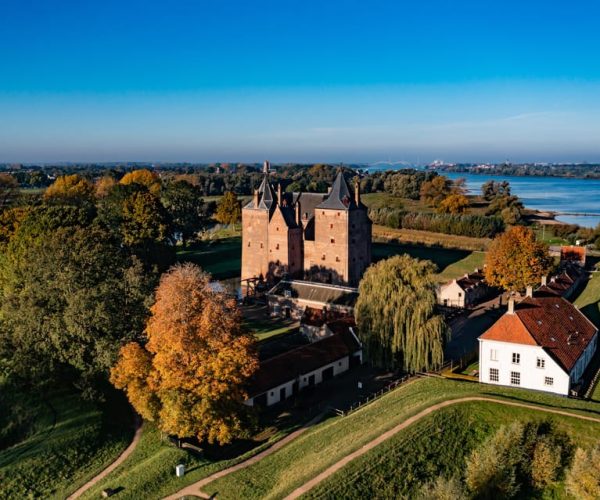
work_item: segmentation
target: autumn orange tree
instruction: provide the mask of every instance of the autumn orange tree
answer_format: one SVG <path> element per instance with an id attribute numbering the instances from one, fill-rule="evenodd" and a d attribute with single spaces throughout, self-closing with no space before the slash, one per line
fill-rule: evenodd
<path id="1" fill-rule="evenodd" d="M 552 265 L 546 245 L 537 241 L 535 235 L 531 229 L 521 226 L 513 226 L 493 240 L 486 256 L 485 278 L 489 284 L 503 288 L 510 291 L 518 291 L 539 283 L 542 277 L 548 274 Z"/>
<path id="2" fill-rule="evenodd" d="M 158 195 L 161 187 L 160 180 L 157 174 L 147 169 L 138 169 L 140 170 L 135 170 L 128 173 L 120 180 L 120 183 L 125 185 L 134 184 L 138 184 L 146 187 L 153 195 Z"/>
<path id="3" fill-rule="evenodd" d="M 440 204 L 438 208 L 438 212 L 443 213 L 458 214 L 466 212 L 469 206 L 469 201 L 467 197 L 461 194 L 449 194 Z"/>
<path id="4" fill-rule="evenodd" d="M 59 176 L 54 183 L 47 188 L 44 194 L 45 200 L 56 200 L 62 202 L 79 202 L 92 201 L 94 194 L 94 186 L 90 181 L 77 174 L 69 175 Z"/>
<path id="5" fill-rule="evenodd" d="M 241 316 L 234 300 L 224 293 L 211 289 L 209 276 L 197 266 L 189 263 L 172 267 L 161 279 L 146 330 L 147 342 L 143 345 L 134 341 L 121 348 L 119 359 L 111 372 L 111 381 L 116 387 L 125 391 L 130 402 L 145 419 L 157 422 L 162 431 L 182 437 L 196 436 L 200 440 L 223 443 L 230 442 L 233 438 L 245 434 L 244 401 L 247 397 L 244 387 L 258 366 L 253 337 L 241 328 Z"/>

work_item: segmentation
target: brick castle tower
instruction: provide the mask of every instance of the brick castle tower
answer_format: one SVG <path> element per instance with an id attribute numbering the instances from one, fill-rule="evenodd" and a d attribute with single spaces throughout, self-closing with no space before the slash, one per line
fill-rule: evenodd
<path id="1" fill-rule="evenodd" d="M 254 191 L 253 198 L 242 210 L 242 279 L 262 278 L 271 281 L 286 276 L 343 285 L 356 286 L 364 271 L 371 264 L 371 223 L 365 206 L 360 199 L 360 191 L 357 183 L 352 193 L 341 171 L 337 176 L 328 194 L 312 193 L 282 193 L 280 184 L 275 191 L 269 180 L 269 164 L 265 162 L 264 177 L 260 187 Z"/>

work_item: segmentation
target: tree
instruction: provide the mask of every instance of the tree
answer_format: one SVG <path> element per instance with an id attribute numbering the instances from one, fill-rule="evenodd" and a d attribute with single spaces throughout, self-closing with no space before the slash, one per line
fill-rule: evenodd
<path id="1" fill-rule="evenodd" d="M 241 216 L 241 208 L 240 203 L 235 193 L 231 192 L 227 192 L 219 202 L 217 206 L 217 209 L 215 217 L 218 222 L 228 225 L 234 224 L 240 220 Z"/>
<path id="2" fill-rule="evenodd" d="M 109 369 L 115 361 L 120 342 L 135 339 L 142 329 L 147 309 L 145 305 L 152 286 L 143 274 L 140 264 L 126 254 L 117 240 L 104 230 L 94 226 L 84 227 L 76 225 L 39 230 L 40 222 L 29 220 L 40 216 L 34 212 L 19 228 L 8 244 L 0 263 L 0 359 L 8 366 L 11 373 L 25 380 L 38 383 L 58 374 L 72 376 L 83 389 L 93 388 L 98 380 L 106 379 Z"/>
<path id="3" fill-rule="evenodd" d="M 443 360 L 443 345 L 448 332 L 442 316 L 436 312 L 436 283 L 434 278 L 435 266 L 429 261 L 422 261 L 406 255 L 400 255 L 378 262 L 367 269 L 359 285 L 359 296 L 355 309 L 355 314 L 359 333 L 369 359 L 377 366 L 392 369 L 402 369 L 409 372 L 425 370 L 440 366 Z"/>
<path id="4" fill-rule="evenodd" d="M 44 193 L 44 199 L 51 201 L 55 201 L 61 203 L 72 203 L 79 204 L 88 202 L 92 202 L 94 195 L 94 186 L 90 181 L 77 174 L 59 176 L 53 184 L 48 187 Z"/>
<path id="5" fill-rule="evenodd" d="M 158 195 L 161 188 L 160 178 L 156 173 L 146 169 L 140 169 L 138 170 L 134 170 L 124 175 L 120 182 L 122 185 L 138 184 L 146 187 L 151 194 Z"/>
<path id="6" fill-rule="evenodd" d="M 513 226 L 493 240 L 486 256 L 485 278 L 490 285 L 500 287 L 510 291 L 524 290 L 528 286 L 532 286 L 540 282 L 541 278 L 549 273 L 552 265 L 546 245 L 537 241 L 534 233 L 528 228 L 520 226 Z"/>
<path id="7" fill-rule="evenodd" d="M 441 203 L 438 208 L 438 212 L 443 213 L 458 214 L 465 213 L 469 206 L 469 201 L 467 197 L 461 194 L 449 194 Z"/>
<path id="8" fill-rule="evenodd" d="M 492 201 L 494 199 L 498 197 L 506 197 L 511 196 L 511 190 L 510 185 L 508 181 L 499 181 L 489 180 L 483 184 L 481 189 L 483 198 L 488 201 Z"/>
<path id="9" fill-rule="evenodd" d="M 146 344 L 132 343 L 122 347 L 118 362 L 111 371 L 111 381 L 116 387 L 125 391 L 131 403 L 145 419 L 157 422 L 162 431 L 182 437 L 196 436 L 200 440 L 225 443 L 244 433 L 244 401 L 247 397 L 244 387 L 258 367 L 253 337 L 243 330 L 241 315 L 234 299 L 222 292 L 215 292 L 210 285 L 210 276 L 192 263 L 175 266 L 161 278 L 146 330 L 147 340 Z"/>
<path id="10" fill-rule="evenodd" d="M 537 489 L 543 489 L 555 482 L 559 473 L 561 464 L 561 448 L 554 446 L 550 439 L 543 439 L 538 441 L 534 449 L 531 466 L 531 481 L 533 486 Z"/>
<path id="11" fill-rule="evenodd" d="M 143 246 L 150 242 L 157 242 L 161 243 L 165 241 L 169 233 L 168 223 L 164 208 L 156 197 L 148 191 L 137 191 L 125 199 L 122 208 L 122 222 L 121 229 L 124 243 L 129 246 Z"/>
<path id="12" fill-rule="evenodd" d="M 183 180 L 168 182 L 163 189 L 161 195 L 161 200 L 171 219 L 173 226 L 173 230 L 179 234 L 184 248 L 186 247 L 186 242 L 199 231 L 206 226 L 208 219 L 208 206 L 204 202 L 202 198 L 202 190 L 197 186 L 191 184 Z"/>
<path id="13" fill-rule="evenodd" d="M 421 489 L 417 498 L 420 500 L 462 500 L 467 498 L 462 484 L 459 478 L 455 477 L 447 478 L 443 476 L 438 476 L 435 480 L 425 483 Z"/>
<path id="14" fill-rule="evenodd" d="M 451 192 L 452 182 L 447 177 L 438 175 L 431 180 L 423 182 L 421 186 L 420 195 L 423 200 L 430 205 L 433 206 L 439 205 Z"/>
<path id="15" fill-rule="evenodd" d="M 600 442 L 590 450 L 585 450 L 579 447 L 576 451 L 571 468 L 566 472 L 565 484 L 568 492 L 575 498 L 583 500 L 594 500 L 600 498 Z"/>
<path id="16" fill-rule="evenodd" d="M 102 198 L 108 195 L 111 191 L 117 184 L 116 180 L 112 177 L 108 176 L 103 176 L 96 181 L 95 186 L 95 193 L 98 198 Z"/>
<path id="17" fill-rule="evenodd" d="M 518 466 L 522 459 L 520 445 L 523 434 L 523 425 L 517 422 L 509 426 L 502 426 L 492 438 L 479 448 L 472 451 L 466 461 L 465 482 L 470 492 L 477 498 L 510 498 L 516 494 L 520 486 L 517 480 Z"/>
<path id="18" fill-rule="evenodd" d="M 19 192 L 19 185 L 16 179 L 12 175 L 5 173 L 0 173 L 0 210 L 1 210 L 9 206 L 17 196 Z"/>

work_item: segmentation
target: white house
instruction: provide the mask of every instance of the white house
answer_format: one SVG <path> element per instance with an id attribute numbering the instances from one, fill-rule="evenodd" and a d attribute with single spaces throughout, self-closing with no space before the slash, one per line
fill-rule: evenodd
<path id="1" fill-rule="evenodd" d="M 270 406 L 286 399 L 307 387 L 311 387 L 336 376 L 362 363 L 362 346 L 353 329 L 353 322 L 345 319 L 341 319 L 326 324 L 331 334 L 322 339 L 286 352 L 261 362 L 258 371 L 251 382 L 249 389 L 249 399 L 244 403 L 249 406 Z"/>
<path id="2" fill-rule="evenodd" d="M 484 383 L 540 390 L 568 396 L 576 387 L 596 350 L 598 339 L 598 330 L 573 304 L 561 297 L 550 293 L 530 293 L 525 299 L 515 306 L 514 301 L 510 299 L 508 311 L 479 338 L 479 381 Z"/>
<path id="3" fill-rule="evenodd" d="M 475 305 L 489 295 L 490 291 L 490 287 L 486 284 L 484 275 L 478 268 L 472 273 L 466 273 L 463 277 L 452 280 L 440 286 L 437 293 L 438 304 L 448 307 L 467 308 Z"/>

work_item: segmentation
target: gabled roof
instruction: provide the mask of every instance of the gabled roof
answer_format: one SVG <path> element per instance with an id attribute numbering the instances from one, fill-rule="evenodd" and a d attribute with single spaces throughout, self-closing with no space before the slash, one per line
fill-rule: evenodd
<path id="1" fill-rule="evenodd" d="M 358 289 L 354 288 L 313 282 L 300 280 L 291 280 L 293 281 L 282 280 L 269 291 L 267 295 L 286 296 L 287 292 L 293 298 L 325 304 L 329 304 L 353 307 L 358 297 Z"/>
<path id="2" fill-rule="evenodd" d="M 572 304 L 560 296 L 549 294 L 541 294 L 537 293 L 532 297 L 527 297 L 515 307 L 514 314 L 506 313 L 479 338 L 485 340 L 494 340 L 529 345 L 537 345 L 541 347 L 568 373 L 572 370 L 577 361 L 597 332 L 597 328 Z"/>
<path id="3" fill-rule="evenodd" d="M 349 330 L 350 323 L 345 323 L 345 328 L 340 324 L 335 325 L 335 334 L 315 342 L 289 351 L 261 362 L 259 369 L 250 382 L 249 395 L 253 397 L 298 378 L 321 367 L 339 360 L 362 349 L 355 337 Z"/>
<path id="4" fill-rule="evenodd" d="M 352 194 L 344 177 L 342 172 L 340 171 L 337 175 L 330 192 L 328 196 L 317 208 L 322 209 L 333 209 L 348 210 L 357 208 Z"/>

